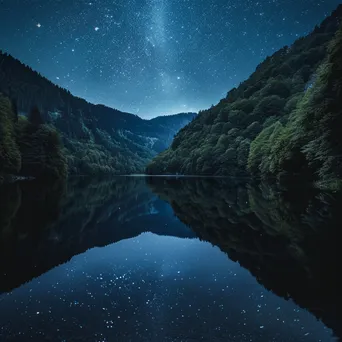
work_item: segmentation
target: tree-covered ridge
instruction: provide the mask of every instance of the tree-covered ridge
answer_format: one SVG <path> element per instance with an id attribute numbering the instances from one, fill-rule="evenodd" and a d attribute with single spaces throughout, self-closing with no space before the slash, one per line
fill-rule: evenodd
<path id="1" fill-rule="evenodd" d="M 342 219 L 341 212 L 342 192 L 326 193 L 313 188 L 307 188 L 301 183 L 292 184 L 292 188 L 281 188 L 264 182 L 257 184 L 223 178 L 179 178 L 171 177 L 167 180 L 161 177 L 150 177 L 149 182 L 151 189 L 163 199 L 169 202 L 178 218 L 195 232 L 200 239 L 210 242 L 227 254 L 229 258 L 249 270 L 264 287 L 285 298 L 294 300 L 298 305 L 310 311 L 332 329 L 338 337 L 342 338 L 340 300 L 341 279 L 338 275 L 339 269 L 338 255 L 340 251 L 337 241 Z"/>
<path id="2" fill-rule="evenodd" d="M 67 173 L 67 166 L 65 157 L 62 151 L 62 146 L 58 134 L 54 128 L 41 122 L 39 110 L 34 107 L 27 118 L 18 115 L 16 105 L 0 93 L 0 179 L 7 175 L 14 175 L 31 176 L 39 178 L 65 178 Z"/>
<path id="3" fill-rule="evenodd" d="M 304 116 L 310 105 L 311 111 L 316 112 L 316 103 L 308 104 L 310 96 L 320 96 L 323 102 L 321 108 L 317 109 L 322 119 L 320 133 L 312 131 L 307 144 L 311 141 L 315 134 L 321 134 L 323 127 L 337 127 L 333 123 L 338 116 L 338 107 L 331 105 L 329 109 L 331 116 L 326 110 L 324 96 L 328 96 L 324 87 L 335 89 L 329 93 L 332 102 L 337 101 L 339 90 L 328 82 L 336 83 L 342 79 L 338 71 L 340 64 L 338 60 L 340 43 L 338 36 L 334 40 L 342 15 L 342 5 L 307 36 L 299 39 L 291 46 L 286 46 L 260 64 L 250 78 L 232 90 L 215 106 L 199 113 L 198 117 L 177 134 L 170 148 L 156 157 L 147 168 L 147 172 L 153 174 L 179 173 L 184 174 L 241 176 L 251 174 L 265 176 L 271 167 L 273 175 L 278 176 L 285 166 L 280 163 L 277 169 L 272 169 L 273 165 L 266 165 L 272 157 L 274 139 L 278 139 L 283 127 L 289 125 L 294 116 Z M 332 151 L 326 150 L 332 146 L 332 136 L 329 132 L 325 139 L 325 145 L 317 142 L 317 147 L 325 150 L 320 157 L 315 156 L 315 163 L 324 156 L 341 154 L 342 150 L 337 147 Z M 292 154 L 291 146 L 283 142 L 283 155 Z M 331 71 L 336 68 L 336 72 L 330 73 L 335 81 L 328 80 L 327 71 L 323 72 L 328 64 Z M 298 162 L 294 160 L 287 170 L 291 175 L 299 171 L 293 167 Z M 324 174 L 328 167 L 327 163 L 318 167 Z M 305 148 L 313 147 L 312 143 Z M 306 164 L 313 164 L 309 160 Z M 322 178 L 321 173 L 318 178 Z"/>
<path id="4" fill-rule="evenodd" d="M 341 106 L 342 90 L 342 26 L 330 44 L 328 50 L 328 56 L 317 72 L 316 80 L 310 89 L 305 94 L 285 125 L 282 125 L 279 121 L 261 132 L 252 144 L 248 162 L 248 167 L 251 173 L 263 177 L 284 175 L 296 173 L 304 178 L 319 182 L 323 185 L 339 186 L 342 178 L 342 142 L 340 134 L 340 128 L 342 124 L 342 110 Z"/>
<path id="5" fill-rule="evenodd" d="M 168 148 L 174 136 L 180 129 L 194 118 L 195 113 L 184 113 L 177 115 L 163 117 L 151 120 L 144 120 L 135 115 L 123 112 L 100 105 L 93 105 L 82 99 L 74 96 L 68 91 L 54 84 L 8 54 L 0 52 L 0 91 L 15 102 L 18 112 L 26 115 L 33 106 L 37 106 L 44 122 L 54 127 L 59 131 L 66 150 L 69 172 L 73 174 L 126 173 L 133 173 L 142 172 L 146 164 L 158 153 Z"/>

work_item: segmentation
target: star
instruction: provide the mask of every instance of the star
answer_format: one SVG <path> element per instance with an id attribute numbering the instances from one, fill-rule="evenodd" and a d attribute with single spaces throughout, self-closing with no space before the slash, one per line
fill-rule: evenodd
<path id="1" fill-rule="evenodd" d="M 296 1 L 290 7 L 286 1 L 264 0 L 252 1 L 217 0 L 213 1 L 133 0 L 124 1 L 98 0 L 72 1 L 73 6 L 65 6 L 66 1 L 34 0 L 35 6 L 28 1 L 0 1 L 6 3 L 4 10 L 0 10 L 0 49 L 11 54 L 51 80 L 56 81 L 55 75 L 60 75 L 60 86 L 69 88 L 70 92 L 89 101 L 120 109 L 133 114 L 140 107 L 139 116 L 146 118 L 175 113 L 183 108 L 184 101 L 194 111 L 204 110 L 217 103 L 234 87 L 245 80 L 265 58 L 284 46 L 290 46 L 296 38 L 305 35 L 335 9 L 342 0 Z M 13 26 L 13 17 L 8 13 L 16 13 L 20 20 Z M 72 72 L 74 82 L 61 76 Z"/>

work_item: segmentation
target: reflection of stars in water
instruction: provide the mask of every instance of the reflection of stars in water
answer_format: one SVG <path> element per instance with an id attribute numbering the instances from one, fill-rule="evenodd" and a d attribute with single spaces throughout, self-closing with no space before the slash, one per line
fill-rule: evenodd
<path id="1" fill-rule="evenodd" d="M 91 250 L 84 254 L 73 258 L 70 262 L 55 269 L 12 292 L 0 297 L 1 312 L 0 317 L 0 340 L 5 335 L 19 342 L 34 341 L 79 339 L 83 341 L 180 341 L 251 341 L 267 341 L 269 336 L 282 337 L 271 341 L 282 341 L 284 336 L 286 341 L 299 341 L 318 331 L 323 335 L 321 325 L 307 312 L 299 309 L 291 302 L 277 297 L 260 286 L 248 272 L 232 262 L 216 248 L 197 240 L 185 240 L 155 237 L 149 234 L 106 247 Z"/>

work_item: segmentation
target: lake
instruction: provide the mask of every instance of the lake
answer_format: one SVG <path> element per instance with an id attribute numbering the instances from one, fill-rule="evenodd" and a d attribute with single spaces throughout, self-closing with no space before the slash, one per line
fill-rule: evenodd
<path id="1" fill-rule="evenodd" d="M 342 335 L 338 271 L 338 257 L 337 234 L 342 222 L 342 194 L 321 192 L 294 184 L 285 188 L 267 184 L 253 184 L 242 180 L 175 177 L 137 177 L 104 179 L 71 178 L 67 183 L 42 184 L 33 181 L 5 185 L 0 188 L 0 241 L 1 245 L 0 282 L 0 341 L 64 341 L 126 341 L 194 341 L 285 341 L 339 341 Z"/>

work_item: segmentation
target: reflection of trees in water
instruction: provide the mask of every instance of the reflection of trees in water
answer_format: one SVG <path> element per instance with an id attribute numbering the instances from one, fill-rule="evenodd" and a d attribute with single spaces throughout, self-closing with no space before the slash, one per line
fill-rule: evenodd
<path id="1" fill-rule="evenodd" d="M 31 239 L 34 245 L 35 238 L 50 224 L 59 216 L 60 212 L 61 201 L 65 190 L 65 183 L 62 181 L 57 181 L 52 183 L 27 182 L 3 185 L 0 189 L 0 235 L 1 253 L 17 253 L 12 244 L 21 243 L 26 239 Z"/>
<path id="2" fill-rule="evenodd" d="M 285 298 L 292 298 L 299 305 L 309 310 L 332 328 L 338 336 L 342 336 L 340 324 L 341 315 L 339 301 L 339 285 L 337 277 L 337 232 L 342 221 L 341 205 L 342 201 L 342 194 L 338 193 L 330 194 L 302 188 L 298 185 L 290 189 L 279 189 L 263 184 L 258 185 L 239 183 L 221 179 L 168 179 L 150 178 L 149 184 L 153 191 L 172 205 L 175 213 L 181 221 L 191 227 L 201 239 L 208 241 L 217 246 L 233 260 L 238 262 L 252 273 L 264 287 Z"/>
<path id="3" fill-rule="evenodd" d="M 112 232 L 116 224 L 129 220 L 136 210 L 148 211 L 151 203 L 155 198 L 146 186 L 144 179 L 132 178 L 112 178 L 108 180 L 103 180 L 83 178 L 71 178 L 67 184 L 62 182 L 51 183 L 27 182 L 6 185 L 0 188 L 0 254 L 2 262 L 0 264 L 0 291 L 7 291 L 47 271 L 53 267 L 68 260 L 73 256 L 95 246 L 102 246 L 112 242 L 118 237 Z M 122 238 L 126 238 L 125 233 L 129 235 L 132 232 L 124 232 Z M 102 230 L 100 235 L 98 229 Z"/>
<path id="4" fill-rule="evenodd" d="M 221 179 L 178 179 L 152 178 L 147 181 L 151 189 L 171 204 L 176 215 L 202 239 L 220 247 L 231 259 L 237 261 L 251 272 L 262 285 L 285 298 L 293 298 L 297 304 L 308 309 L 333 329 L 338 336 L 342 336 L 339 320 L 341 316 L 340 309 L 339 283 L 337 277 L 337 233 L 341 221 L 341 209 L 342 195 L 323 193 L 300 188 L 280 190 L 266 185 L 238 184 Z M 116 178 L 109 180 L 89 180 L 85 178 L 70 179 L 69 184 L 57 183 L 48 185 L 34 182 L 7 185 L 0 188 L 0 254 L 1 258 L 0 281 L 2 291 L 7 291 L 43 273 L 91 247 L 104 245 L 134 235 L 137 231 L 114 228 L 150 210 L 155 198 L 145 185 L 145 180 L 141 178 Z"/>

